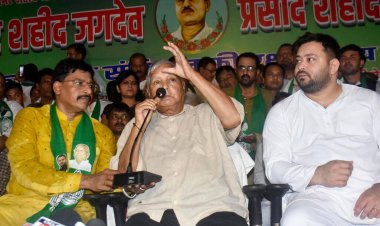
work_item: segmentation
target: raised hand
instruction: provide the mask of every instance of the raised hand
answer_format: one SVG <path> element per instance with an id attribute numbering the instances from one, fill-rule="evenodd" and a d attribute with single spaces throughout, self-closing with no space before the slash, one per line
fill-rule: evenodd
<path id="1" fill-rule="evenodd" d="M 196 72 L 191 66 L 188 62 L 186 58 L 179 48 L 173 43 L 172 42 L 168 42 L 167 46 L 162 47 L 164 48 L 164 49 L 171 52 L 175 58 L 176 65 L 175 68 L 167 68 L 163 69 L 163 72 L 167 73 L 174 74 L 183 78 L 190 80 L 191 76 Z"/>

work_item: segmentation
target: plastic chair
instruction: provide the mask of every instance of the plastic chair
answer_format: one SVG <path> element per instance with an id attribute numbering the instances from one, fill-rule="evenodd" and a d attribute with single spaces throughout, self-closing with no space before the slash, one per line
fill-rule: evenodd
<path id="1" fill-rule="evenodd" d="M 126 214 L 126 209 L 128 204 L 128 200 L 130 200 L 121 192 L 114 192 L 116 193 L 94 194 L 86 194 L 82 197 L 86 200 L 89 201 L 90 204 L 95 207 L 96 215 L 96 217 L 104 221 L 105 222 L 107 222 L 107 205 L 109 205 L 114 208 L 114 213 L 116 226 L 122 226 L 125 224 Z"/>
<path id="2" fill-rule="evenodd" d="M 254 184 L 252 185 L 247 185 L 243 187 L 243 191 L 247 197 L 249 201 L 248 207 L 249 209 L 250 226 L 262 226 L 262 217 L 261 202 L 264 197 L 271 202 L 271 226 L 279 226 L 282 215 L 282 197 L 291 187 L 287 184 L 271 184 L 267 185 L 259 184 Z"/>

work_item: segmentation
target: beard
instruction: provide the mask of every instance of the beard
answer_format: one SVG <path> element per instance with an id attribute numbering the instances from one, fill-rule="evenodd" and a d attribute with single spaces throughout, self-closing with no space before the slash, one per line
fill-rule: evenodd
<path id="1" fill-rule="evenodd" d="M 348 76 L 357 75 L 355 74 L 360 73 L 360 68 L 358 68 L 354 66 L 351 64 L 343 64 L 345 65 L 341 65 L 340 70 L 340 74 L 343 76 Z"/>
<path id="2" fill-rule="evenodd" d="M 239 82 L 243 87 L 249 87 L 256 82 L 256 79 L 255 78 L 251 78 L 249 75 L 245 74 L 244 74 L 240 77 Z"/>
<path id="3" fill-rule="evenodd" d="M 309 94 L 315 93 L 321 90 L 325 87 L 326 87 L 329 82 L 332 79 L 328 76 L 328 72 L 323 73 L 323 72 L 318 74 L 315 79 L 312 78 L 310 74 L 304 71 L 300 71 L 296 74 L 295 78 L 300 88 L 300 89 L 304 91 L 304 93 L 311 93 Z M 299 77 L 301 74 L 309 78 L 305 82 L 305 78 L 301 78 Z"/>

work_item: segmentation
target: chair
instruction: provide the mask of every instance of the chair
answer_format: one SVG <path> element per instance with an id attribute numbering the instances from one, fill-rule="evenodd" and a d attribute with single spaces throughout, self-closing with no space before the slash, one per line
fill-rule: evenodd
<path id="1" fill-rule="evenodd" d="M 250 226 L 258 226 L 262 225 L 262 219 L 261 202 L 264 197 L 271 202 L 271 226 L 279 226 L 282 215 L 282 197 L 291 187 L 287 184 L 271 184 L 267 185 L 259 184 L 254 184 L 252 185 L 247 185 L 243 187 L 243 191 L 246 195 L 249 201 L 248 206 L 249 210 Z"/>
<path id="2" fill-rule="evenodd" d="M 126 210 L 128 203 L 129 198 L 128 198 L 121 192 L 114 192 L 116 193 L 96 194 L 86 194 L 82 197 L 86 200 L 89 201 L 90 204 L 95 207 L 96 215 L 96 217 L 104 221 L 105 222 L 107 222 L 107 205 L 110 205 L 114 210 L 115 222 L 116 226 L 122 226 L 125 224 L 126 214 Z"/>
<path id="3" fill-rule="evenodd" d="M 249 201 L 248 205 L 250 222 L 250 226 L 258 226 L 262 225 L 262 219 L 261 202 L 264 197 L 271 202 L 271 225 L 276 226 L 280 225 L 280 220 L 282 216 L 282 197 L 290 188 L 290 186 L 286 184 L 271 184 L 267 185 L 259 184 L 254 184 L 252 185 L 247 185 L 242 188 Z M 117 193 L 95 194 L 85 194 L 84 199 L 90 202 L 91 205 L 95 207 L 96 213 L 96 217 L 107 223 L 107 219 L 106 210 L 108 205 L 112 206 L 114 209 L 115 220 L 116 226 L 121 226 L 125 224 L 125 213 L 128 203 L 129 198 L 128 198 L 121 192 L 115 192 Z"/>

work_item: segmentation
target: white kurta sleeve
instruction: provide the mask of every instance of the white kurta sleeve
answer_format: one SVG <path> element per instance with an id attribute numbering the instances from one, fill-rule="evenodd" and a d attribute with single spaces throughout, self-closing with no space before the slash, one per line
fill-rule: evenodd
<path id="1" fill-rule="evenodd" d="M 315 166 L 306 166 L 295 163 L 292 159 L 292 141 L 290 123 L 290 119 L 284 110 L 285 104 L 279 103 L 271 109 L 266 119 L 263 135 L 264 139 L 264 149 L 263 156 L 267 178 L 272 183 L 288 183 L 294 191 L 304 191 L 308 185 L 317 167 Z"/>

